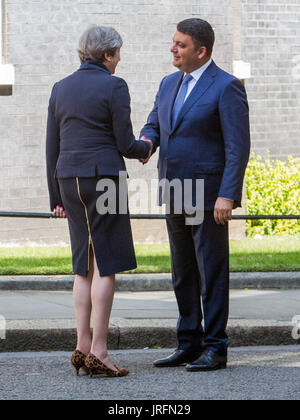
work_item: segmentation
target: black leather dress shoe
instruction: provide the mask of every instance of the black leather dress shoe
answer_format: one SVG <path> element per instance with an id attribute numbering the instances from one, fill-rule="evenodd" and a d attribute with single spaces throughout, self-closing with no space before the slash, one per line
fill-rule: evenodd
<path id="1" fill-rule="evenodd" d="M 190 372 L 205 371 L 213 371 L 227 368 L 227 356 L 222 356 L 210 350 L 206 350 L 198 359 L 191 363 L 186 367 L 186 370 Z"/>
<path id="2" fill-rule="evenodd" d="M 198 358 L 201 353 L 202 352 L 193 352 L 185 350 L 176 350 L 175 352 L 168 357 L 164 359 L 157 360 L 154 362 L 154 366 L 157 367 L 174 367 L 184 365 L 188 363 L 190 363 Z"/>

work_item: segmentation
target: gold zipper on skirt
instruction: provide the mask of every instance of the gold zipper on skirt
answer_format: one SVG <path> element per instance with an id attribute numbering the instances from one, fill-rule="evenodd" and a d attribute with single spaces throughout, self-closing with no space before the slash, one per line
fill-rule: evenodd
<path id="1" fill-rule="evenodd" d="M 79 198 L 83 205 L 84 206 L 86 218 L 89 235 L 88 255 L 88 270 L 89 272 L 90 262 L 90 246 L 91 244 L 95 255 L 94 245 L 93 247 L 93 245 L 91 233 L 89 221 L 88 216 L 87 208 L 83 200 L 82 199 L 79 186 L 79 181 L 77 176 L 76 178 L 78 194 Z"/>

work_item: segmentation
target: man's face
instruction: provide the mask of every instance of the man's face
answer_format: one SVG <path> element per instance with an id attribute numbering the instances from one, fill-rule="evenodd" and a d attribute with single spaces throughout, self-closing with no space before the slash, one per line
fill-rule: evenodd
<path id="1" fill-rule="evenodd" d="M 193 41 L 190 35 L 184 34 L 178 31 L 177 30 L 173 38 L 173 44 L 171 50 L 173 57 L 173 65 L 183 72 L 190 73 L 197 69 L 201 67 L 203 58 L 206 52 L 206 48 L 202 47 L 198 49 L 196 49 Z"/>

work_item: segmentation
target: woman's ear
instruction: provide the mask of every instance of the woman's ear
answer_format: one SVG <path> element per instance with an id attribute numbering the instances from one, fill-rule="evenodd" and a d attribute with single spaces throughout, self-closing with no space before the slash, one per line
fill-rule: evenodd
<path id="1" fill-rule="evenodd" d="M 105 53 L 104 55 L 105 61 L 110 62 L 112 58 L 108 53 Z"/>

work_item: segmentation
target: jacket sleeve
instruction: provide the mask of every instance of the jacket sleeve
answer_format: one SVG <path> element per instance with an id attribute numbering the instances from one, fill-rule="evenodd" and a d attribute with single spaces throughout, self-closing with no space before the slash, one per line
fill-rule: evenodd
<path id="1" fill-rule="evenodd" d="M 141 140 L 136 140 L 133 134 L 131 119 L 130 97 L 128 87 L 124 79 L 116 78 L 116 82 L 113 88 L 111 103 L 112 122 L 114 134 L 119 152 L 125 157 L 131 159 L 143 159 L 147 158 L 151 146 L 148 143 Z"/>
<path id="2" fill-rule="evenodd" d="M 48 113 L 47 127 L 46 142 L 46 162 L 47 178 L 49 194 L 50 202 L 50 206 L 51 212 L 58 205 L 63 206 L 62 199 L 60 194 L 59 185 L 57 180 L 55 176 L 55 171 L 60 149 L 60 145 L 59 130 L 55 119 L 53 101 L 55 86 L 53 88 L 51 97 L 49 102 Z"/>
<path id="3" fill-rule="evenodd" d="M 153 154 L 154 154 L 157 149 L 160 145 L 160 128 L 159 124 L 158 111 L 160 95 L 161 87 L 164 81 L 164 79 L 160 82 L 160 86 L 157 94 L 155 99 L 154 106 L 150 114 L 149 115 L 147 122 L 141 131 L 140 136 L 140 137 L 144 136 L 152 141 L 153 145 L 152 155 Z"/>
<path id="4" fill-rule="evenodd" d="M 242 83 L 238 79 L 234 79 L 230 84 L 226 86 L 220 98 L 219 105 L 219 113 L 220 117 L 225 149 L 225 166 L 221 186 L 219 192 L 219 197 L 225 197 L 234 201 L 234 207 L 241 207 L 242 191 L 245 172 L 248 163 L 250 150 L 250 137 L 249 114 L 249 109 L 246 92 Z"/>

